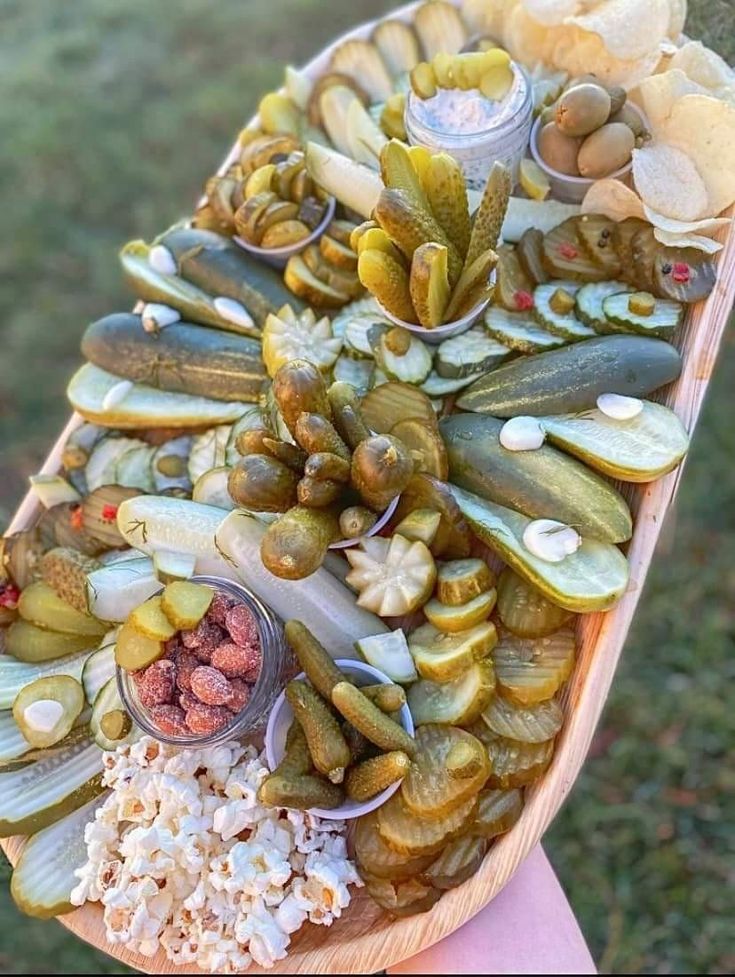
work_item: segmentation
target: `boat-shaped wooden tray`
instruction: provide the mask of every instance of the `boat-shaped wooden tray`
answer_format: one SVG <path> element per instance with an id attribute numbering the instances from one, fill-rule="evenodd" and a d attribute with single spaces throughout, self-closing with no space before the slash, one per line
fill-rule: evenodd
<path id="1" fill-rule="evenodd" d="M 379 971 L 441 940 L 477 913 L 499 892 L 541 838 L 568 795 L 581 768 L 604 705 L 665 517 L 673 502 L 682 474 L 682 466 L 653 484 L 619 486 L 627 498 L 635 517 L 635 532 L 626 550 L 630 566 L 630 584 L 620 603 L 610 612 L 582 615 L 578 622 L 578 663 L 562 697 L 566 721 L 557 742 L 553 763 L 540 782 L 526 791 L 525 809 L 516 825 L 493 845 L 478 872 L 462 886 L 445 894 L 431 912 L 394 921 L 361 890 L 354 890 L 354 898 L 346 914 L 329 929 L 307 925 L 294 936 L 288 957 L 278 963 L 275 972 L 304 974 L 367 973 Z M 731 226 L 718 260 L 718 281 L 708 300 L 692 307 L 675 341 L 683 356 L 683 371 L 678 381 L 658 393 L 657 399 L 674 409 L 690 433 L 695 427 L 735 297 L 735 226 Z M 90 903 L 59 920 L 75 935 L 140 971 L 159 974 L 182 972 L 167 960 L 162 950 L 155 957 L 144 957 L 107 942 L 100 906 Z M 368 38 L 374 25 L 370 22 L 342 36 L 308 64 L 305 70 L 316 77 L 327 69 L 333 47 L 347 38 Z M 32 525 L 39 513 L 39 504 L 31 492 L 21 503 L 8 532 L 15 532 Z M 41 471 L 52 474 L 59 470 L 61 450 L 69 433 L 81 420 L 73 415 Z M 14 837 L 1 842 L 11 861 L 18 855 L 24 839 Z M 409 19 L 415 2 L 391 14 Z M 224 170 L 238 149 L 235 145 L 223 164 Z M 247 973 L 268 973 L 254 964 Z"/>

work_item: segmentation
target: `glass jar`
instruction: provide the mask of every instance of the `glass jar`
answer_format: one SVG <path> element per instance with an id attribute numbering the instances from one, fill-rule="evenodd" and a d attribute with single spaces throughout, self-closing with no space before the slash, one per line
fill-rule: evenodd
<path id="1" fill-rule="evenodd" d="M 286 642 L 281 621 L 254 593 L 240 583 L 216 576 L 199 575 L 191 578 L 191 582 L 203 584 L 223 593 L 248 607 L 257 624 L 262 654 L 261 669 L 248 701 L 242 710 L 233 716 L 232 721 L 212 734 L 180 736 L 163 733 L 152 720 L 147 709 L 141 702 L 131 673 L 121 668 L 117 667 L 117 686 L 125 707 L 134 721 L 145 733 L 166 744 L 182 747 L 197 748 L 214 745 L 251 736 L 264 728 L 273 705 L 295 668 L 295 659 Z"/>
<path id="2" fill-rule="evenodd" d="M 441 89 L 432 98 L 422 99 L 410 90 L 406 103 L 404 122 L 409 144 L 424 146 L 432 152 L 446 151 L 461 164 L 469 190 L 484 191 L 493 162 L 503 162 L 509 168 L 515 183 L 519 165 L 528 144 L 533 116 L 533 91 L 529 77 L 520 65 L 511 62 L 514 80 L 508 93 L 498 104 L 497 109 L 479 129 L 456 125 L 459 114 L 458 109 L 472 101 L 477 107 L 492 103 L 477 90 Z"/>

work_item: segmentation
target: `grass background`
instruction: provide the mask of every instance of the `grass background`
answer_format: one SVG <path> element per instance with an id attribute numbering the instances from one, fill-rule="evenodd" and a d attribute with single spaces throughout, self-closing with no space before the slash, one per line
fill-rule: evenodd
<path id="1" fill-rule="evenodd" d="M 0 208 L 4 229 L 0 239 L 0 521 L 6 523 L 67 413 L 62 391 L 79 358 L 78 341 L 86 322 L 130 303 L 117 270 L 116 250 L 128 237 L 151 236 L 183 214 L 255 105 L 258 93 L 280 81 L 283 62 L 301 62 L 346 27 L 392 7 L 386 0 L 191 0 L 74 0 L 0 0 Z M 675 519 L 653 570 L 586 768 L 545 842 L 602 971 L 613 973 L 731 973 L 733 969 L 735 771 L 731 764 L 735 724 L 730 688 L 735 676 L 733 593 L 735 589 L 735 439 L 731 395 L 735 372 L 735 343 L 728 336 L 684 479 Z M 0 973 L 123 973 L 126 969 L 68 935 L 58 924 L 33 922 L 17 915 L 7 892 L 8 868 L 0 863 Z M 689 30 L 735 61 L 733 0 L 690 0 Z"/>

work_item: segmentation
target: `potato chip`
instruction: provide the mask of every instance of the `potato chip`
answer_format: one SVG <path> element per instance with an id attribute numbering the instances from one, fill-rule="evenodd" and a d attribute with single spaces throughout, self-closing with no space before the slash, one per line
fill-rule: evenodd
<path id="1" fill-rule="evenodd" d="M 682 70 L 669 70 L 662 73 L 651 76 L 640 82 L 632 98 L 638 104 L 646 117 L 650 128 L 654 136 L 670 115 L 676 102 L 685 95 L 700 92 L 701 88 L 687 77 Z"/>
<path id="2" fill-rule="evenodd" d="M 686 220 L 707 216 L 717 216 L 735 200 L 735 106 L 708 95 L 690 94 L 678 100 L 657 138 L 672 148 L 676 148 L 689 157 L 698 171 L 705 185 L 708 202 L 706 210 L 696 213 L 672 213 L 670 209 L 658 205 L 638 188 L 639 192 L 648 204 L 666 215 Z"/>
<path id="3" fill-rule="evenodd" d="M 589 213 L 602 214 L 617 222 L 624 220 L 630 217 L 644 219 L 644 209 L 641 200 L 633 190 L 618 180 L 612 179 L 601 179 L 591 185 L 580 207 L 583 213 Z"/>
<path id="4" fill-rule="evenodd" d="M 567 22 L 600 36 L 607 52 L 618 59 L 631 61 L 640 59 L 657 49 L 660 42 L 667 34 L 670 18 L 669 0 L 624 0 L 607 0 L 587 13 L 569 18 Z M 590 67 L 597 67 L 590 61 Z"/>
<path id="5" fill-rule="evenodd" d="M 526 11 L 523 6 L 519 4 L 510 11 L 503 26 L 502 35 L 504 46 L 513 57 L 528 66 L 532 66 L 537 62 L 549 63 L 551 50 L 553 45 L 555 32 L 563 28 L 546 28 L 531 17 Z"/>
<path id="6" fill-rule="evenodd" d="M 669 21 L 667 31 L 667 36 L 673 40 L 677 40 L 683 31 L 687 14 L 687 0 L 669 0 Z"/>
<path id="7" fill-rule="evenodd" d="M 600 80 L 609 85 L 620 85 L 629 90 L 655 71 L 662 56 L 658 49 L 638 60 L 623 60 L 616 57 L 605 49 L 602 39 L 596 34 L 587 32 L 576 26 L 568 24 L 563 26 L 547 29 L 547 33 L 552 45 L 549 60 L 554 67 L 566 71 L 573 77 L 584 75 L 589 72 L 591 67 Z"/>
<path id="8" fill-rule="evenodd" d="M 518 5 L 519 0 L 477 0 L 463 0 L 461 12 L 462 17 L 472 33 L 477 33 L 501 39 L 504 25 L 512 9 Z"/>
<path id="9" fill-rule="evenodd" d="M 722 243 L 715 241 L 711 238 L 693 234 L 680 234 L 672 233 L 654 226 L 654 237 L 662 244 L 669 247 L 680 248 L 691 248 L 702 251 L 708 254 L 714 254 L 720 251 L 723 247 Z"/>
<path id="10" fill-rule="evenodd" d="M 546 26 L 554 26 L 562 24 L 567 18 L 579 13 L 583 6 L 580 0 L 521 0 L 522 5 L 530 16 L 537 22 Z"/>
<path id="11" fill-rule="evenodd" d="M 698 41 L 689 41 L 676 51 L 670 62 L 670 68 L 682 70 L 689 79 L 711 92 L 716 92 L 735 83 L 735 71 L 716 53 Z"/>
<path id="12" fill-rule="evenodd" d="M 671 145 L 658 143 L 633 151 L 633 174 L 636 190 L 643 201 L 664 215 L 681 220 L 695 220 L 708 213 L 709 206 L 706 186 L 692 158 L 683 150 Z"/>
<path id="13" fill-rule="evenodd" d="M 709 217 L 694 221 L 679 221 L 660 214 L 644 203 L 643 208 L 645 218 L 653 225 L 669 233 L 682 235 L 693 233 L 705 236 L 713 236 L 721 228 L 725 227 L 732 223 L 730 218 Z"/>

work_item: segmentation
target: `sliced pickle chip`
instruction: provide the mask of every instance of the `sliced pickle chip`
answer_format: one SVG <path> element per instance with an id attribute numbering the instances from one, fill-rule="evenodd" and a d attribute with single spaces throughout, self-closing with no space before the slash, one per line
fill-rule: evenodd
<path id="1" fill-rule="evenodd" d="M 640 230 L 649 227 L 648 222 L 640 218 L 630 217 L 614 225 L 611 234 L 613 244 L 619 257 L 621 268 L 621 276 L 627 281 L 632 283 L 635 279 L 635 268 L 632 256 L 632 240 Z"/>
<path id="2" fill-rule="evenodd" d="M 584 214 L 579 219 L 577 225 L 578 238 L 582 246 L 594 263 L 604 270 L 606 278 L 616 278 L 621 272 L 621 263 L 612 241 L 612 231 L 616 222 L 604 216 L 593 214 Z"/>
<path id="3" fill-rule="evenodd" d="M 82 502 L 82 522 L 85 532 L 104 545 L 111 548 L 123 547 L 127 545 L 125 539 L 118 529 L 116 518 L 118 508 L 123 501 L 141 494 L 139 489 L 110 484 L 101 486 L 89 493 Z"/>
<path id="4" fill-rule="evenodd" d="M 575 630 L 567 626 L 550 635 L 534 639 L 522 639 L 503 629 L 492 655 L 495 666 L 497 687 L 500 694 L 510 702 L 520 706 L 531 706 L 552 698 L 561 686 L 569 677 L 573 669 L 575 658 Z"/>
<path id="5" fill-rule="evenodd" d="M 482 718 L 493 733 L 524 743 L 542 743 L 556 737 L 563 724 L 563 713 L 556 699 L 550 699 L 533 706 L 523 707 L 512 704 L 497 694 L 482 713 Z"/>
<path id="6" fill-rule="evenodd" d="M 510 568 L 505 568 L 499 576 L 497 588 L 497 612 L 504 627 L 515 635 L 524 638 L 537 638 L 551 634 L 559 629 L 573 617 L 572 613 L 552 603 L 535 587 L 530 583 L 525 581 Z"/>
<path id="7" fill-rule="evenodd" d="M 491 589 L 461 605 L 452 606 L 435 599 L 428 601 L 423 608 L 425 616 L 437 629 L 446 633 L 455 633 L 475 626 L 488 618 L 496 602 L 496 589 Z"/>
<path id="8" fill-rule="evenodd" d="M 454 560 L 441 564 L 438 569 L 437 580 L 437 598 L 444 604 L 451 606 L 459 606 L 488 591 L 494 585 L 494 578 L 487 564 L 479 558 L 469 558 L 465 559 Z"/>
<path id="9" fill-rule="evenodd" d="M 555 278 L 587 282 L 594 281 L 601 281 L 608 277 L 606 271 L 592 261 L 581 244 L 578 235 L 579 218 L 573 217 L 564 221 L 545 235 L 543 245 L 543 261 L 546 271 Z"/>
<path id="10" fill-rule="evenodd" d="M 409 648 L 417 669 L 421 677 L 437 682 L 447 682 L 459 677 L 476 661 L 480 660 L 490 654 L 498 640 L 494 624 L 487 621 L 466 630 L 453 633 L 443 633 L 430 624 L 425 624 L 412 633 L 409 639 Z"/>
<path id="11" fill-rule="evenodd" d="M 362 875 L 365 871 L 375 877 L 396 880 L 408 879 L 419 874 L 431 864 L 433 855 L 410 856 L 398 853 L 388 846 L 379 833 L 377 812 L 373 812 L 357 819 L 354 841 L 356 859 Z"/>
<path id="12" fill-rule="evenodd" d="M 543 234 L 539 229 L 530 227 L 524 232 L 517 245 L 516 250 L 521 267 L 534 286 L 548 282 L 548 276 L 543 266 L 542 256 L 543 250 Z"/>
<path id="13" fill-rule="evenodd" d="M 397 791 L 378 811 L 378 829 L 382 838 L 390 848 L 400 854 L 413 856 L 438 854 L 447 842 L 461 834 L 474 819 L 477 808 L 477 796 L 474 794 L 444 817 L 429 819 L 419 817 L 404 804 L 401 791 Z"/>
<path id="14" fill-rule="evenodd" d="M 541 743 L 523 743 L 502 737 L 492 737 L 485 743 L 492 766 L 492 771 L 487 781 L 487 787 L 508 789 L 507 788 L 524 786 L 538 779 L 547 769 L 552 759 L 555 741 L 551 740 Z"/>
<path id="15" fill-rule="evenodd" d="M 678 248 L 660 247 L 654 262 L 653 276 L 656 293 L 671 300 L 688 303 L 692 303 L 702 300 L 708 296 L 714 287 L 718 268 L 712 258 L 704 253 L 692 248 Z"/>
<path id="16" fill-rule="evenodd" d="M 377 904 L 391 914 L 397 917 L 409 916 L 429 911 L 441 897 L 441 892 L 430 885 L 414 879 L 399 882 L 395 882 L 385 879 L 374 879 L 369 877 L 365 878 L 367 892 Z"/>
<path id="17" fill-rule="evenodd" d="M 457 887 L 475 874 L 482 864 L 487 848 L 486 838 L 476 835 L 468 834 L 458 838 L 449 844 L 423 874 L 423 878 L 435 888 L 441 890 L 447 890 Z"/>
<path id="18" fill-rule="evenodd" d="M 631 241 L 631 281 L 639 290 L 651 292 L 655 292 L 654 271 L 656 256 L 660 246 L 654 235 L 654 230 L 649 224 L 635 234 Z"/>
<path id="19" fill-rule="evenodd" d="M 444 683 L 438 683 L 423 679 L 413 683 L 409 688 L 407 699 L 414 723 L 418 726 L 428 723 L 442 723 L 462 725 L 473 722 L 489 704 L 495 689 L 494 667 L 488 658 L 474 664 L 463 674 L 451 681 Z"/>
<path id="20" fill-rule="evenodd" d="M 416 730 L 416 753 L 408 772 L 402 781 L 400 793 L 408 810 L 419 817 L 429 819 L 441 819 L 460 807 L 468 799 L 474 797 L 486 781 L 489 771 L 482 743 L 470 733 L 458 727 L 427 723 Z M 478 765 L 473 773 L 468 767 L 470 757 L 465 758 L 465 767 L 472 776 L 456 777 L 454 769 L 448 769 L 447 758 L 459 744 L 463 744 L 474 752 Z"/>
<path id="21" fill-rule="evenodd" d="M 371 431 L 378 433 L 389 433 L 396 424 L 407 418 L 423 419 L 429 426 L 436 426 L 436 416 L 430 398 L 415 386 L 399 381 L 390 381 L 371 391 L 364 397 L 361 406 L 361 411 L 364 421 Z"/>
<path id="22" fill-rule="evenodd" d="M 469 833 L 488 840 L 509 830 L 519 818 L 523 808 L 523 798 L 522 791 L 516 788 L 504 789 L 488 789 L 481 792 L 478 799 L 478 810 L 474 821 L 470 828 Z"/>

